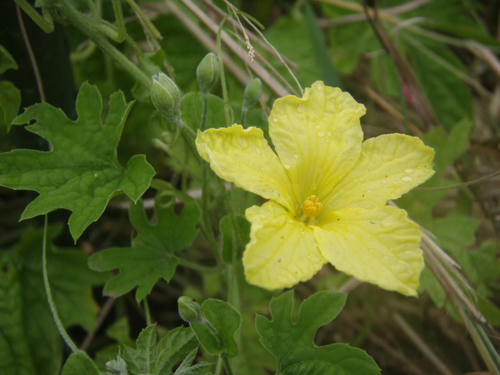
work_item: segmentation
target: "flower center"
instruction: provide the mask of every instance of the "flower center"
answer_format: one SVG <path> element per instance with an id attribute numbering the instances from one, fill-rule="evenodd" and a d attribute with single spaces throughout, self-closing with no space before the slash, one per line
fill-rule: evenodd
<path id="1" fill-rule="evenodd" d="M 307 197 L 302 206 L 303 213 L 306 217 L 311 218 L 318 216 L 321 211 L 323 207 L 323 206 L 319 199 L 316 195 L 312 195 L 308 197 Z"/>

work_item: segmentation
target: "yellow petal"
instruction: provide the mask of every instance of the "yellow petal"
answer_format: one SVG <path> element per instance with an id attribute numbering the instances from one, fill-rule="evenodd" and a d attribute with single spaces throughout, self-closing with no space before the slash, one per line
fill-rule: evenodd
<path id="1" fill-rule="evenodd" d="M 314 237 L 312 227 L 296 220 L 283 208 L 274 202 L 268 202 L 261 206 L 252 206 L 246 210 L 246 217 L 251 223 L 251 240 L 247 245 L 243 257 L 243 261 L 246 277 L 249 283 L 268 289 L 275 289 L 291 287 L 299 282 L 308 280 L 317 273 L 326 262 L 320 253 Z"/>
<path id="2" fill-rule="evenodd" d="M 295 197 L 297 204 L 301 204 L 308 196 L 315 195 L 323 202 L 332 186 L 348 173 L 357 161 L 361 150 L 361 144 L 363 137 L 359 119 L 365 112 L 365 107 L 354 100 L 351 95 L 336 88 L 329 87 L 318 81 L 306 90 L 303 98 L 292 96 L 283 97 L 275 101 L 269 119 L 269 132 L 277 153 L 288 172 L 295 192 Z"/>
<path id="3" fill-rule="evenodd" d="M 358 162 L 350 173 L 341 180 L 335 187 L 325 206 L 327 210 L 336 210 L 348 207 L 374 207 L 385 204 L 388 200 L 398 198 L 403 194 L 427 180 L 434 172 L 432 168 L 434 150 L 423 143 L 419 138 L 398 134 L 388 134 L 369 139 L 363 143 L 361 155 Z"/>
<path id="4" fill-rule="evenodd" d="M 375 209 L 349 208 L 336 212 L 331 212 L 324 216 L 321 225 L 314 228 L 314 233 L 323 256 L 339 270 L 355 277 L 360 280 L 372 283 L 389 290 L 397 291 L 403 294 L 415 296 L 419 281 L 419 276 L 424 264 L 420 243 L 421 235 L 418 225 L 409 220 L 405 211 L 391 206 L 385 206 Z"/>
<path id="5" fill-rule="evenodd" d="M 210 163 L 210 167 L 218 176 L 227 181 L 234 183 L 238 186 L 268 199 L 274 200 L 289 208 L 293 206 L 290 195 L 291 190 L 289 180 L 283 167 L 275 153 L 271 149 L 263 135 L 262 130 L 254 127 L 243 129 L 241 125 L 234 125 L 228 128 L 212 129 L 197 133 L 196 146 L 199 153 L 203 159 Z"/>

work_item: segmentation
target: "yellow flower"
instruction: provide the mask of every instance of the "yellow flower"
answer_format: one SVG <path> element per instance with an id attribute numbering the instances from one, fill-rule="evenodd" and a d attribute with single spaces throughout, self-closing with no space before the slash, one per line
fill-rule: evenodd
<path id="1" fill-rule="evenodd" d="M 239 125 L 199 132 L 196 141 L 197 150 L 218 176 L 269 200 L 261 206 L 252 206 L 246 210 L 246 216 L 251 224 L 251 237 L 243 256 L 246 278 L 250 283 L 269 289 L 290 287 L 301 281 L 308 280 L 321 269 L 324 264 L 330 263 L 338 269 L 357 278 L 406 295 L 416 295 L 420 273 L 424 265 L 420 243 L 421 234 L 418 226 L 408 219 L 405 211 L 385 204 L 388 200 L 395 199 L 426 180 L 433 174 L 432 165 L 434 151 L 417 138 L 400 134 L 383 135 L 364 141 L 359 119 L 365 112 L 365 107 L 340 89 L 329 87 L 318 81 L 305 91 L 303 98 L 288 96 L 275 101 L 269 119 L 269 131 L 274 147 L 274 152 L 259 129 L 254 127 L 246 129 Z"/>

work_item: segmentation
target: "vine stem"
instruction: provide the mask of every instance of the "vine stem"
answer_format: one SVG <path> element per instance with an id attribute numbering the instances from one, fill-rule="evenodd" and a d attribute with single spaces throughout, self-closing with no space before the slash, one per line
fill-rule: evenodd
<path id="1" fill-rule="evenodd" d="M 229 126 L 232 120 L 230 104 L 229 103 L 228 91 L 227 86 L 224 69 L 222 49 L 222 34 L 224 25 L 228 18 L 228 14 L 226 14 L 220 23 L 217 33 L 216 39 L 217 53 L 219 64 L 219 70 L 222 90 L 224 105 L 224 109 L 226 125 Z"/>
<path id="2" fill-rule="evenodd" d="M 216 367 L 215 371 L 215 375 L 219 375 L 221 374 L 222 366 L 222 355 L 219 355 L 217 359 Z"/>
<path id="3" fill-rule="evenodd" d="M 150 326 L 152 323 L 151 315 L 149 305 L 147 298 L 147 296 L 145 296 L 143 300 L 144 311 L 145 315 L 146 323 L 147 326 Z"/>
<path id="4" fill-rule="evenodd" d="M 209 168 L 207 163 L 202 163 L 202 192 L 201 199 L 202 213 L 205 229 L 205 231 L 211 233 L 206 233 L 206 235 L 211 237 L 212 229 L 210 217 L 208 214 L 208 192 Z M 202 93 L 202 111 L 200 123 L 200 128 L 202 131 L 205 130 L 206 126 L 208 107 L 208 93 Z M 218 253 L 218 249 L 214 248 L 214 252 Z M 212 239 L 216 243 L 215 239 Z"/>
<path id="5" fill-rule="evenodd" d="M 78 347 L 75 344 L 65 329 L 60 318 L 55 305 L 48 277 L 47 264 L 47 242 L 48 220 L 48 215 L 46 214 L 44 218 L 43 240 L 42 247 L 42 271 L 44 286 L 47 297 L 47 299 L 53 319 L 60 334 L 66 344 L 74 353 L 79 351 Z"/>
<path id="6" fill-rule="evenodd" d="M 63 1 L 58 5 L 58 9 L 67 17 L 71 24 L 77 28 L 95 42 L 98 47 L 102 50 L 104 54 L 110 56 L 120 67 L 126 71 L 139 82 L 147 88 L 151 87 L 151 79 L 125 56 L 111 43 L 100 32 L 93 19 L 79 12 L 71 5 L 67 1 Z"/>

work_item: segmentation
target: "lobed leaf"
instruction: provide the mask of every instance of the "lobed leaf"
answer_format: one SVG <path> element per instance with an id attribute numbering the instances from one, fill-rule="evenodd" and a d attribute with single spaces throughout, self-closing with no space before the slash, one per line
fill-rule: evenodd
<path id="1" fill-rule="evenodd" d="M 0 373 L 5 374 L 37 375 L 58 373 L 61 364 L 62 344 L 46 299 L 41 270 L 41 250 L 42 232 L 29 229 L 23 235 L 20 242 L 12 249 L 2 252 L 0 259 L 0 350 Z M 72 249 L 59 249 L 49 243 L 47 254 L 48 260 L 48 274 L 55 302 L 65 328 L 77 324 L 90 331 L 94 328 L 98 309 L 92 297 L 92 286 L 100 284 L 104 277 L 89 270 L 86 265 L 86 256 L 83 252 Z M 50 231 L 50 239 L 58 232 Z"/>
<path id="2" fill-rule="evenodd" d="M 258 314 L 256 321 L 256 327 L 261 339 L 262 345 L 275 356 L 278 362 L 278 372 L 287 375 L 306 375 L 344 374 L 363 375 L 380 374 L 380 370 L 374 360 L 364 351 L 345 344 L 332 344 L 318 347 L 314 343 L 315 334 L 318 329 L 332 320 L 339 314 L 345 303 L 346 295 L 324 291 L 318 292 L 305 300 L 300 306 L 296 322 L 292 317 L 294 308 L 294 293 L 292 289 L 270 300 L 271 321 Z"/>
<path id="3" fill-rule="evenodd" d="M 176 215 L 173 207 L 162 207 L 157 204 L 155 211 L 158 219 L 156 224 L 150 224 L 145 211 L 142 202 L 132 205 L 129 212 L 130 221 L 139 233 L 129 248 L 112 248 L 101 251 L 91 256 L 88 262 L 91 269 L 98 271 L 108 271 L 119 269 L 120 273 L 115 275 L 106 282 L 104 293 L 116 297 L 123 295 L 137 286 L 136 297 L 137 301 L 141 301 L 152 289 L 155 283 L 162 278 L 168 282 L 174 274 L 178 263 L 178 259 L 175 252 L 189 246 L 198 233 L 197 226 L 200 216 L 200 212 L 196 202 L 192 201 L 185 205 L 180 215 Z"/>
<path id="4" fill-rule="evenodd" d="M 175 365 L 186 357 L 192 362 L 192 353 L 196 347 L 196 341 L 192 332 L 189 328 L 182 327 L 178 327 L 170 331 L 159 341 L 156 332 L 156 325 L 150 325 L 142 330 L 136 342 L 136 348 L 124 346 L 121 354 L 119 354 L 116 360 L 107 363 L 107 368 L 114 370 L 122 369 L 128 374 L 133 375 L 137 374 L 164 375 L 172 374 L 172 370 Z"/>
<path id="5" fill-rule="evenodd" d="M 201 310 L 204 320 L 191 321 L 190 324 L 198 340 L 205 350 L 211 354 L 225 354 L 230 357 L 235 356 L 238 352 L 238 348 L 234 336 L 240 325 L 240 315 L 238 311 L 233 308 L 230 304 L 224 301 L 216 299 L 206 299 L 201 306 Z"/>
<path id="6" fill-rule="evenodd" d="M 18 149 L 0 154 L 0 185 L 14 189 L 33 190 L 38 192 L 39 196 L 28 205 L 21 216 L 22 220 L 44 214 L 62 208 L 72 211 L 69 221 L 69 228 L 75 241 L 80 237 L 84 230 L 101 216 L 112 196 L 119 192 L 127 194 L 133 201 L 137 201 L 148 187 L 154 174 L 154 170 L 146 160 L 144 155 L 135 155 L 128 161 L 126 169 L 119 164 L 116 151 L 131 104 L 126 102 L 123 93 L 117 92 L 111 95 L 106 118 L 103 123 L 101 118 L 103 106 L 101 95 L 95 86 L 85 83 L 81 86 L 76 103 L 78 117 L 77 121 L 72 121 L 60 110 L 47 103 L 39 103 L 30 107 L 13 121 L 14 125 L 27 124 L 35 121 L 34 125 L 29 125 L 26 129 L 47 140 L 51 146 L 51 151 L 40 151 L 28 149 Z"/>

